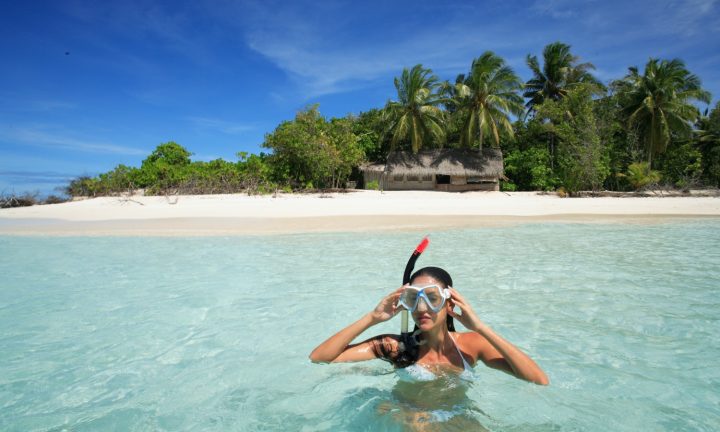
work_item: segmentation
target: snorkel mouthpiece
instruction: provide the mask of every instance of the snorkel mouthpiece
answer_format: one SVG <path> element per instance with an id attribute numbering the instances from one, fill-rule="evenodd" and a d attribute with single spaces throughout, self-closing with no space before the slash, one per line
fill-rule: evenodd
<path id="1" fill-rule="evenodd" d="M 414 362 L 416 357 L 413 353 L 417 352 L 419 344 L 414 334 L 410 334 L 409 329 L 409 312 L 404 308 L 401 314 L 401 352 L 396 362 L 397 367 L 405 367 Z M 415 249 L 407 262 L 403 276 L 403 285 L 409 284 L 411 274 L 419 257 L 429 245 L 429 240 L 426 235 Z"/>
<path id="2" fill-rule="evenodd" d="M 406 265 L 403 277 L 403 285 L 410 283 L 410 277 L 415 265 L 415 263 L 421 254 L 422 254 L 429 244 L 429 240 L 426 235 L 418 245 L 413 252 Z M 403 332 L 407 332 L 407 324 L 403 328 Z M 405 311 L 403 311 L 405 319 L 406 319 L 407 315 Z"/>

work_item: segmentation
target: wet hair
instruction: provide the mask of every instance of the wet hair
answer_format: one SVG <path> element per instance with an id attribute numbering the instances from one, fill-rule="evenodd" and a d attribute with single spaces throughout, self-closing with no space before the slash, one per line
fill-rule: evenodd
<path id="1" fill-rule="evenodd" d="M 419 346 L 405 347 L 402 341 L 395 340 L 391 335 L 381 335 L 371 339 L 371 349 L 377 358 L 390 362 L 397 368 L 404 368 L 417 362 L 419 355 Z M 425 267 L 415 272 L 410 278 L 410 282 L 421 276 L 429 276 L 436 280 L 446 287 L 452 287 L 452 277 L 444 270 L 437 267 Z M 455 331 L 453 318 L 449 314 L 446 319 L 448 331 Z M 421 337 L 417 324 L 415 325 L 412 334 Z"/>
<path id="2" fill-rule="evenodd" d="M 421 276 L 427 276 L 431 277 L 439 282 L 447 288 L 452 287 L 453 285 L 452 279 L 449 273 L 443 269 L 438 267 L 424 267 L 412 274 L 410 282 Z M 455 330 L 453 317 L 448 314 L 446 322 L 448 330 L 454 332 Z M 414 330 L 418 329 L 417 324 Z"/>

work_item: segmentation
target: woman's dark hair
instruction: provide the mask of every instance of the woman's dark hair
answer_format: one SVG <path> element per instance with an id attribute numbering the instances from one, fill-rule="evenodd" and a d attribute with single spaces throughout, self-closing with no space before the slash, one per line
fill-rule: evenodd
<path id="1" fill-rule="evenodd" d="M 372 350 L 377 358 L 391 362 L 396 368 L 404 368 L 416 362 L 419 356 L 419 348 L 417 344 L 410 348 L 402 346 L 402 343 L 391 343 L 392 339 L 387 335 L 381 335 L 372 339 Z M 444 270 L 437 267 L 424 267 L 411 275 L 410 282 L 421 276 L 427 276 L 431 277 L 439 282 L 447 288 L 452 286 L 452 277 Z M 448 315 L 446 320 L 448 331 L 455 331 L 453 318 Z M 419 330 L 416 324 L 412 333 L 414 334 Z"/>
<path id="2" fill-rule="evenodd" d="M 448 272 L 438 267 L 425 267 L 420 269 L 413 273 L 410 279 L 410 282 L 421 276 L 427 276 L 431 277 L 436 280 L 442 284 L 447 288 L 452 287 L 453 285 L 452 279 Z M 447 327 L 449 331 L 455 331 L 453 318 L 449 314 L 446 321 L 447 323 Z M 417 330 L 417 324 L 414 330 Z"/>

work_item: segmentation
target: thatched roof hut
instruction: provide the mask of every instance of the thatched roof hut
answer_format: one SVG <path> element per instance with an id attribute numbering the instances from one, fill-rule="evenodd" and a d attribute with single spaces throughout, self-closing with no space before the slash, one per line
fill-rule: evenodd
<path id="1" fill-rule="evenodd" d="M 503 159 L 500 149 L 485 148 L 481 151 L 461 149 L 445 149 L 421 151 L 416 154 L 409 152 L 393 152 L 389 154 L 387 162 L 380 174 L 381 165 L 377 164 L 367 165 L 361 169 L 367 180 L 379 180 L 384 189 L 416 189 L 456 191 L 475 190 L 499 190 L 499 180 L 503 175 Z"/>
<path id="2" fill-rule="evenodd" d="M 446 149 L 423 151 L 414 154 L 410 152 L 393 152 L 389 154 L 385 172 L 394 174 L 415 175 L 439 174 L 443 175 L 477 177 L 496 180 L 503 175 L 503 159 L 500 149 L 483 148 L 481 152 L 473 150 Z"/>

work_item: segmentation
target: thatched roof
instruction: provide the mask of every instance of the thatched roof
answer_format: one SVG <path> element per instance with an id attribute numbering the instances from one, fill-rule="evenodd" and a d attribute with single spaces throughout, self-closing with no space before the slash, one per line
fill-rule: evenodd
<path id="1" fill-rule="evenodd" d="M 359 166 L 360 171 L 365 172 L 377 172 L 381 173 L 384 172 L 386 164 L 382 163 L 367 163 Z"/>
<path id="2" fill-rule="evenodd" d="M 481 153 L 477 150 L 446 149 L 421 151 L 416 154 L 409 152 L 393 152 L 388 155 L 388 160 L 384 171 L 389 174 L 418 175 L 437 174 L 457 176 L 469 176 L 496 179 L 503 176 L 503 160 L 500 149 L 483 148 Z"/>

